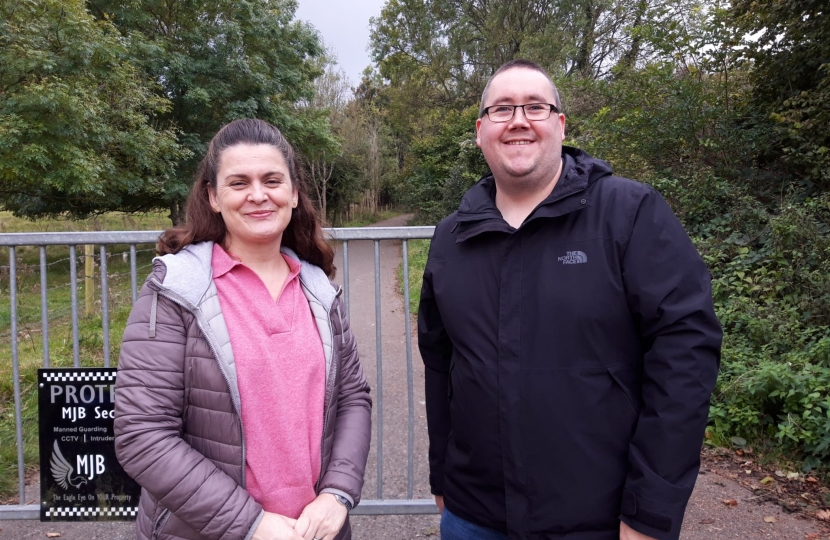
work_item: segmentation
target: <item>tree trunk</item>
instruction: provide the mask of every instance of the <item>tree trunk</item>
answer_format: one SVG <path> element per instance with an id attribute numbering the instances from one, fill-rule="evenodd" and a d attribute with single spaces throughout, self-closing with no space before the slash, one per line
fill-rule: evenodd
<path id="1" fill-rule="evenodd" d="M 621 58 L 618 65 L 625 70 L 630 69 L 634 67 L 639 56 L 641 47 L 642 39 L 637 30 L 641 27 L 644 16 L 648 6 L 646 0 L 642 0 L 638 3 L 635 21 L 631 28 L 635 34 L 632 40 L 630 47 Z"/>
<path id="2" fill-rule="evenodd" d="M 587 1 L 584 6 L 584 22 L 585 26 L 582 35 L 582 39 L 579 45 L 576 61 L 576 72 L 584 76 L 589 77 L 593 75 L 593 67 L 591 64 L 591 57 L 595 43 L 595 31 L 599 13 L 601 8 L 594 5 L 592 1 Z"/>
<path id="3" fill-rule="evenodd" d="M 185 200 L 170 201 L 168 208 L 170 209 L 169 217 L 171 221 L 174 226 L 183 225 L 185 221 L 186 217 L 184 209 Z"/>

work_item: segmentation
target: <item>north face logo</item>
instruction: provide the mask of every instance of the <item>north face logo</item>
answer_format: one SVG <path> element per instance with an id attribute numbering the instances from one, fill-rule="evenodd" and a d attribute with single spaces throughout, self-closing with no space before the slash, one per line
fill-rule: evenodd
<path id="1" fill-rule="evenodd" d="M 558 261 L 565 265 L 587 263 L 587 256 L 584 252 L 580 251 L 567 251 L 566 255 L 558 257 Z"/>

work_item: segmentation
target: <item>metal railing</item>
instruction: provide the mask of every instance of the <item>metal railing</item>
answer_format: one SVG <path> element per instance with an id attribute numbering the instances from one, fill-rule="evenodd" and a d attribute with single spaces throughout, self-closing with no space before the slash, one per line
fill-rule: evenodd
<path id="1" fill-rule="evenodd" d="M 348 315 L 350 306 L 349 269 L 349 241 L 373 241 L 374 245 L 376 356 L 376 381 L 373 391 L 377 418 L 374 443 L 377 457 L 377 499 L 364 500 L 351 512 L 356 515 L 437 514 L 437 509 L 432 499 L 414 499 L 414 458 L 415 420 L 409 290 L 408 240 L 432 238 L 434 227 L 365 227 L 367 228 L 326 229 L 327 235 L 341 247 L 343 266 L 344 298 Z M 43 367 L 50 367 L 48 290 L 47 285 L 47 246 L 69 246 L 69 260 L 73 362 L 75 367 L 80 367 L 79 309 L 77 291 L 78 279 L 76 246 L 99 245 L 103 363 L 104 367 L 110 367 L 110 331 L 107 262 L 107 246 L 128 244 L 132 302 L 136 302 L 138 291 L 137 252 L 136 246 L 140 244 L 155 244 L 161 231 L 125 231 L 121 232 L 77 232 L 0 234 L 0 245 L 9 248 L 9 267 L 10 334 L 13 377 L 15 428 L 17 452 L 19 505 L 0 505 L 0 520 L 13 519 L 39 519 L 40 511 L 38 504 L 27 505 L 25 498 L 25 474 L 20 377 L 17 280 L 18 276 L 17 251 L 19 247 L 34 246 L 39 248 L 41 307 L 40 317 L 42 335 Z M 402 240 L 403 279 L 406 356 L 408 422 L 407 429 L 407 486 L 405 499 L 383 499 L 383 385 L 381 316 L 380 245 L 381 240 Z"/>

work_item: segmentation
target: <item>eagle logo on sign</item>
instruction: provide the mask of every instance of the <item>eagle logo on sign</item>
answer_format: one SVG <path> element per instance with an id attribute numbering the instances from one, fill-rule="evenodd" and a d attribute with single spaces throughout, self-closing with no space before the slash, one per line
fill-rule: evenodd
<path id="1" fill-rule="evenodd" d="M 87 483 L 86 478 L 76 475 L 73 468 L 67 460 L 63 456 L 59 448 L 57 439 L 53 445 L 53 452 L 50 461 L 52 476 L 61 488 L 68 489 L 69 484 L 78 489 L 83 484 Z"/>

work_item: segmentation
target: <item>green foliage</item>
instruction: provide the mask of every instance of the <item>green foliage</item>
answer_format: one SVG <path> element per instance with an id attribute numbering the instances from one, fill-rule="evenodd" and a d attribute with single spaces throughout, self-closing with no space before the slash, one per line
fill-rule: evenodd
<path id="1" fill-rule="evenodd" d="M 27 474 L 36 470 L 39 456 L 38 447 L 39 438 L 38 434 L 37 373 L 36 368 L 29 368 L 21 371 L 21 393 L 23 410 L 22 417 L 25 468 Z M 3 408 L 3 413 L 0 417 L 0 495 L 6 500 L 16 494 L 18 489 L 17 478 L 18 469 L 17 464 L 17 451 L 14 412 L 13 407 Z M 13 404 L 13 393 L 0 388 L 0 395 L 5 403 Z"/>
<path id="2" fill-rule="evenodd" d="M 334 197 L 334 207 L 339 214 L 349 213 L 352 208 L 357 206 L 359 212 L 371 214 L 377 212 L 378 205 L 388 205 L 397 203 L 394 185 L 397 180 L 397 163 L 394 140 L 387 123 L 377 105 L 377 96 L 370 92 L 364 92 L 351 101 L 346 108 L 343 121 L 337 130 L 337 136 L 342 140 L 343 155 L 335 165 L 333 177 Z"/>
<path id="3" fill-rule="evenodd" d="M 106 214 L 102 214 L 86 220 L 78 220 L 62 218 L 43 219 L 34 221 L 24 218 L 15 217 L 9 212 L 0 212 L 0 233 L 43 232 L 84 231 L 136 231 L 140 230 L 159 231 L 169 226 L 169 220 L 161 212 L 140 214 L 115 212 Z"/>
<path id="4" fill-rule="evenodd" d="M 304 23 L 293 21 L 297 3 L 292 0 L 220 0 L 180 1 L 140 0 L 135 2 L 30 0 L 4 1 L 0 5 L 0 207 L 31 217 L 62 214 L 78 217 L 115 210 L 132 212 L 168 208 L 174 221 L 179 221 L 197 161 L 204 153 L 209 140 L 220 126 L 236 118 L 259 117 L 278 125 L 299 150 L 319 154 L 337 146 L 324 109 L 305 106 L 314 94 L 313 79 L 319 75 L 323 52 L 317 32 Z"/>
<path id="5" fill-rule="evenodd" d="M 711 431 L 717 441 L 739 436 L 756 444 L 803 458 L 807 468 L 830 464 L 830 226 L 830 194 L 800 202 L 788 199 L 780 207 L 771 209 L 749 195 L 746 190 L 722 179 L 689 177 L 681 181 L 660 179 L 653 182 L 675 207 L 713 273 L 713 292 L 717 313 L 725 332 L 721 371 L 710 415 Z"/>
<path id="6" fill-rule="evenodd" d="M 318 34 L 304 22 L 292 21 L 298 4 L 292 0 L 139 0 L 132 2 L 93 0 L 88 3 L 99 20 L 111 20 L 119 30 L 128 46 L 134 63 L 150 78 L 158 83 L 156 96 L 169 98 L 171 106 L 161 118 L 179 129 L 178 142 L 190 152 L 190 158 L 176 162 L 175 173 L 164 185 L 157 205 L 170 207 L 173 220 L 180 220 L 183 200 L 190 188 L 196 162 L 205 152 L 207 143 L 220 126 L 234 119 L 256 117 L 276 124 L 300 151 L 333 145 L 325 111 L 296 105 L 313 97 L 313 79 L 322 73 L 318 60 L 324 53 Z"/>
<path id="7" fill-rule="evenodd" d="M 436 135 L 422 138 L 413 142 L 411 150 L 413 166 L 411 170 L 405 172 L 404 201 L 412 208 L 416 210 L 415 223 L 426 224 L 434 224 L 456 210 L 462 196 L 488 169 L 475 142 L 475 121 L 478 115 L 478 106 L 472 106 L 459 113 L 452 111 L 446 113 Z"/>
<path id="8" fill-rule="evenodd" d="M 126 48 L 112 25 L 105 21 L 97 22 L 87 13 L 81 0 L 4 1 L 0 2 L 0 207 L 30 217 L 64 213 L 78 217 L 109 210 L 141 211 L 154 207 L 154 199 L 163 194 L 165 182 L 173 175 L 175 163 L 187 154 L 178 146 L 174 132 L 167 123 L 159 123 L 156 119 L 170 109 L 167 98 L 154 95 L 148 83 L 128 61 Z"/>
<path id="9" fill-rule="evenodd" d="M 414 139 L 435 135 L 435 127 L 443 123 L 440 116 L 449 110 L 461 111 L 477 102 L 490 75 L 505 62 L 521 57 L 535 61 L 555 75 L 593 78 L 607 75 L 616 64 L 634 65 L 647 50 L 637 32 L 651 11 L 661 4 L 653 0 L 617 0 L 598 2 L 591 0 L 543 0 L 532 2 L 517 0 L 490 2 L 483 0 L 388 0 L 379 17 L 372 19 L 371 50 L 381 76 L 390 84 L 383 90 L 387 103 L 384 107 L 389 125 L 406 147 Z"/>
<path id="10" fill-rule="evenodd" d="M 740 436 L 759 446 L 803 458 L 807 468 L 830 464 L 830 276 L 830 193 L 799 201 L 795 192 L 779 206 L 770 207 L 752 196 L 748 186 L 709 176 L 674 179 L 659 178 L 652 182 L 671 202 L 713 273 L 713 292 L 717 313 L 725 332 L 721 371 L 710 414 L 711 432 L 718 441 Z"/>
<path id="11" fill-rule="evenodd" d="M 830 23 L 825 2 L 818 0 L 736 0 L 730 12 L 739 35 L 751 35 L 752 39 L 745 39 L 741 52 L 752 65 L 752 122 L 770 131 L 770 143 L 762 155 L 770 167 L 783 168 L 808 189 L 830 189 L 830 109 Z"/>
<path id="12" fill-rule="evenodd" d="M 573 143 L 609 161 L 619 173 L 637 178 L 649 177 L 655 174 L 685 174 L 705 168 L 722 175 L 735 176 L 751 164 L 751 131 L 738 129 L 730 115 L 722 77 L 705 73 L 697 68 L 687 68 L 679 71 L 676 65 L 668 62 L 648 64 L 639 70 L 622 72 L 614 81 L 579 81 L 565 83 L 562 90 L 587 93 L 593 96 L 593 110 L 583 118 L 577 117 L 568 132 Z"/>
<path id="13" fill-rule="evenodd" d="M 28 216 L 64 213 L 79 216 L 115 208 L 132 211 L 164 207 L 178 220 L 196 160 L 219 125 L 238 117 L 260 117 L 277 124 L 304 155 L 320 200 L 333 218 L 377 211 L 377 204 L 402 201 L 415 211 L 417 223 L 435 223 L 455 210 L 464 192 L 488 169 L 474 141 L 478 101 L 487 78 L 501 63 L 521 56 L 538 62 L 556 77 L 568 116 L 568 142 L 610 162 L 617 173 L 653 184 L 670 202 L 712 270 L 716 309 L 725 330 L 722 370 L 712 407 L 710 431 L 717 442 L 739 437 L 804 458 L 806 467 L 830 465 L 830 135 L 830 22 L 819 0 L 737 0 L 725 9 L 708 0 L 563 0 L 523 1 L 389 0 L 372 24 L 371 48 L 378 69 L 366 73 L 351 102 L 339 101 L 344 80 L 318 78 L 327 62 L 315 30 L 294 20 L 295 0 L 184 0 L 89 1 L 95 21 L 79 0 L 0 1 L 0 207 Z M 411 242 L 411 278 L 419 282 L 428 243 Z"/>
<path id="14" fill-rule="evenodd" d="M 408 273 L 410 313 L 414 315 L 418 315 L 422 283 L 423 273 L 426 265 L 430 244 L 430 240 L 410 240 L 408 243 Z M 400 290 L 401 294 L 404 295 L 403 286 L 403 265 L 401 264 L 398 271 L 398 280 L 401 285 Z"/>

